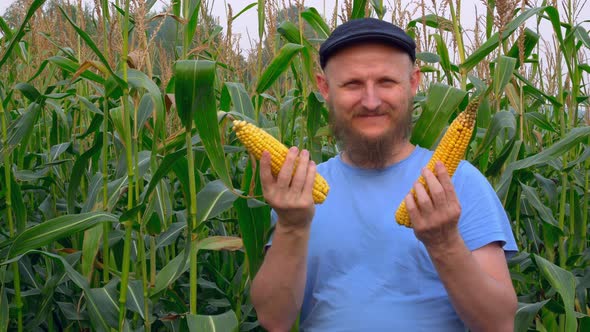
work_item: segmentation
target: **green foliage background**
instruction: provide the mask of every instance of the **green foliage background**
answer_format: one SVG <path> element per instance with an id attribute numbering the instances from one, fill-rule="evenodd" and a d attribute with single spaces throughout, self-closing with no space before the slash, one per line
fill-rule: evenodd
<path id="1" fill-rule="evenodd" d="M 228 5 L 228 26 L 225 30 L 216 23 L 207 1 L 177 1 L 161 12 L 150 11 L 156 1 L 96 0 L 91 7 L 54 0 L 17 1 L 0 20 L 0 118 L 1 122 L 0 205 L 0 330 L 31 331 L 137 331 L 141 330 L 236 331 L 261 330 L 249 298 L 249 285 L 262 261 L 264 246 L 270 234 L 269 208 L 263 201 L 256 166 L 230 130 L 232 119 L 244 119 L 259 125 L 286 144 L 308 149 L 318 164 L 339 152 L 327 125 L 327 111 L 315 84 L 318 46 L 339 21 L 368 16 L 389 20 L 405 28 L 418 42 L 418 60 L 424 79 L 415 103 L 413 143 L 433 149 L 450 121 L 464 108 L 470 95 L 490 90 L 478 112 L 477 127 L 465 157 L 482 171 L 494 187 L 509 216 L 521 252 L 508 261 L 519 300 L 515 331 L 590 331 L 588 288 L 590 284 L 588 240 L 590 143 L 588 86 L 590 42 L 586 22 L 577 17 L 583 4 L 569 1 L 531 5 L 504 0 L 487 2 L 487 10 L 472 32 L 462 28 L 459 1 L 444 2 L 428 12 L 424 1 L 415 3 L 415 11 L 385 7 L 383 1 L 345 1 L 330 14 L 300 5 L 284 8 L 272 1 L 260 0 L 237 10 Z M 232 33 L 232 22 L 247 11 L 258 11 L 258 49 L 246 55 Z M 540 24 L 551 26 L 553 36 L 540 36 Z"/>

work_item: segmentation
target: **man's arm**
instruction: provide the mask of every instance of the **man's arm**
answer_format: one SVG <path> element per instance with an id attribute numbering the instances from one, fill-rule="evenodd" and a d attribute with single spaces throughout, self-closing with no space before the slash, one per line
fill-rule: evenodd
<path id="1" fill-rule="evenodd" d="M 288 331 L 295 321 L 302 305 L 306 280 L 308 243 L 311 221 L 315 211 L 312 193 L 316 170 L 315 164 L 309 160 L 309 151 L 303 150 L 299 155 L 299 161 L 294 175 L 293 170 L 298 152 L 297 148 L 291 148 L 287 156 L 286 161 L 276 179 L 272 175 L 270 169 L 270 157 L 268 152 L 264 152 L 260 162 L 260 174 L 265 199 L 278 215 L 278 221 L 274 232 L 272 246 L 268 251 L 261 267 L 257 273 L 251 287 L 252 302 L 255 307 L 261 325 L 271 332 L 280 331 Z"/>
<path id="2" fill-rule="evenodd" d="M 415 185 L 416 199 L 410 194 L 405 200 L 416 236 L 423 242 L 457 313 L 467 326 L 473 331 L 512 331 L 517 307 L 517 298 L 512 284 L 503 250 L 498 243 L 491 243 L 472 252 L 467 248 L 458 230 L 458 221 L 461 211 L 450 177 L 441 162 L 437 164 L 435 169 L 437 176 L 425 168 L 423 174 L 429 189 L 430 195 L 418 181 Z"/>

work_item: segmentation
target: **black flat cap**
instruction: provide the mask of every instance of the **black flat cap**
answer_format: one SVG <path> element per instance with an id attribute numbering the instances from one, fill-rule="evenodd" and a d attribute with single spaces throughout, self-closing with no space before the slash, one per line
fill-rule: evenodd
<path id="1" fill-rule="evenodd" d="M 381 20 L 373 18 L 363 18 L 348 21 L 338 26 L 326 40 L 322 44 L 319 51 L 320 57 L 320 64 L 323 70 L 329 58 L 338 51 L 346 47 L 367 42 L 380 42 L 397 48 L 408 53 L 413 63 L 416 58 L 415 51 L 416 45 L 414 40 L 403 30 L 399 27 L 391 23 Z"/>

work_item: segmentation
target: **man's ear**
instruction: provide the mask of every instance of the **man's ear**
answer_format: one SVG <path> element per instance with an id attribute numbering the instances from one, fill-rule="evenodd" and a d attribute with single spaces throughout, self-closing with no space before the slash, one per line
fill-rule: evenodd
<path id="1" fill-rule="evenodd" d="M 411 74 L 411 79 L 410 77 L 411 82 L 411 86 L 413 94 L 415 95 L 419 86 L 421 79 L 421 74 L 419 66 L 415 65 L 414 64 Z"/>
<path id="2" fill-rule="evenodd" d="M 319 90 L 325 100 L 328 101 L 328 83 L 325 74 L 318 73 L 317 75 L 316 73 L 316 82 Z"/>

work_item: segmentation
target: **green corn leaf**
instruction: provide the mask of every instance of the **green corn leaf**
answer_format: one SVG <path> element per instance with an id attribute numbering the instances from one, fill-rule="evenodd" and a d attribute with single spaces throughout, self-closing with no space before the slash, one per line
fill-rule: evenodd
<path id="1" fill-rule="evenodd" d="M 496 61 L 496 65 L 494 73 L 493 85 L 494 93 L 500 96 L 506 85 L 511 80 L 513 72 L 516 66 L 517 59 L 504 56 L 500 56 Z"/>
<path id="2" fill-rule="evenodd" d="M 15 47 L 20 44 L 21 39 L 24 37 L 29 21 L 33 16 L 38 9 L 45 3 L 45 0 L 34 0 L 29 6 L 26 14 L 18 30 L 12 37 L 0 59 L 0 69 L 3 65 L 11 55 Z"/>
<path id="3" fill-rule="evenodd" d="M 159 271 L 156 276 L 156 281 L 155 285 L 150 294 L 154 296 L 164 290 L 176 281 L 177 278 L 188 269 L 188 262 L 187 262 L 189 255 L 187 250 L 183 250 L 174 258 Z"/>
<path id="4" fill-rule="evenodd" d="M 535 303 L 519 303 L 518 308 L 515 319 L 514 331 L 527 331 L 536 316 L 538 312 L 549 300 L 544 301 Z"/>
<path id="5" fill-rule="evenodd" d="M 261 265 L 264 258 L 264 250 L 267 240 L 267 233 L 270 228 L 270 207 L 267 205 L 256 207 L 250 207 L 246 198 L 239 198 L 234 202 L 241 234 L 246 254 L 249 276 L 253 278 Z M 255 176 L 251 160 L 249 159 L 241 181 L 242 185 L 241 189 L 250 196 L 252 195 L 261 196 L 262 190 L 259 177 Z M 251 181 L 255 181 L 253 192 L 249 192 Z"/>
<path id="6" fill-rule="evenodd" d="M 95 300 L 101 311 L 102 318 L 107 322 L 109 326 L 115 327 L 118 326 L 119 305 L 119 293 L 117 287 L 120 281 L 118 278 L 113 278 L 108 284 L 101 288 L 93 288 L 89 290 L 89 292 Z"/>
<path id="7" fill-rule="evenodd" d="M 126 308 L 140 315 L 145 320 L 144 305 L 144 298 L 142 282 L 141 280 L 131 280 L 128 284 L 127 300 L 126 304 Z"/>
<path id="8" fill-rule="evenodd" d="M 146 109 L 141 110 L 142 105 L 140 103 L 140 111 L 146 114 L 141 114 L 141 118 L 138 122 L 144 123 L 143 118 L 148 119 L 151 115 L 154 119 L 155 126 L 154 131 L 157 135 L 163 130 L 165 118 L 165 111 L 163 98 L 159 88 L 154 81 L 149 78 L 146 74 L 138 70 L 133 69 L 128 71 L 128 84 L 131 89 L 144 90 L 149 92 L 143 96 L 142 101 L 143 104 L 143 98 L 150 98 L 153 103 L 142 106 Z"/>
<path id="9" fill-rule="evenodd" d="M 119 221 L 117 217 L 109 213 L 101 212 L 91 212 L 82 214 L 66 215 L 55 218 L 29 228 L 19 234 L 13 238 L 0 243 L 0 248 L 5 258 L 12 258 L 33 249 L 36 249 L 49 244 L 67 236 L 83 231 L 99 223 L 106 222 L 114 222 Z"/>
<path id="10" fill-rule="evenodd" d="M 200 315 L 188 314 L 186 317 L 190 332 L 217 332 L 226 331 L 228 332 L 237 331 L 238 327 L 238 321 L 236 316 L 233 310 L 231 310 L 219 315 Z"/>
<path id="11" fill-rule="evenodd" d="M 104 115 L 101 109 L 100 109 L 92 102 L 83 96 L 78 95 L 77 97 L 79 101 L 83 104 L 85 110 L 87 110 L 95 114 L 100 115 Z"/>
<path id="12" fill-rule="evenodd" d="M 478 158 L 483 152 L 488 150 L 492 146 L 499 135 L 505 131 L 507 132 L 506 138 L 511 140 L 514 136 L 516 131 L 516 121 L 515 116 L 511 112 L 505 111 L 501 111 L 494 114 L 490 125 L 486 131 L 483 139 L 480 144 L 479 144 L 475 154 L 474 159 Z"/>
<path id="13" fill-rule="evenodd" d="M 230 112 L 230 104 L 232 104 L 235 112 L 243 115 L 250 119 L 255 119 L 255 113 L 253 105 L 251 100 L 243 84 L 243 83 L 226 82 L 223 89 L 222 94 L 221 100 L 225 101 L 220 104 L 220 109 Z"/>
<path id="14" fill-rule="evenodd" d="M 184 231 L 187 226 L 187 222 L 175 222 L 170 225 L 166 231 L 158 235 L 156 239 L 156 249 L 162 248 L 169 245 L 173 244 L 176 240 Z"/>
<path id="15" fill-rule="evenodd" d="M 7 130 L 8 131 L 7 144 L 2 146 L 2 153 L 10 154 L 15 149 L 17 145 L 22 143 L 26 145 L 30 137 L 34 131 L 33 129 L 39 118 L 42 109 L 40 105 L 32 102 L 22 115 L 16 120 L 12 122 Z"/>
<path id="16" fill-rule="evenodd" d="M 71 266 L 65 258 L 58 255 L 43 251 L 37 250 L 27 250 L 20 253 L 21 255 L 30 254 L 41 254 L 59 263 L 57 266 L 64 269 L 67 275 L 71 281 L 84 291 L 84 300 L 94 330 L 101 332 L 110 332 L 112 327 L 117 326 L 110 323 L 105 317 L 104 308 L 103 303 L 99 303 L 92 292 L 86 279 L 77 271 Z M 1 264 L 8 264 L 19 260 L 21 256 L 17 256 Z"/>
<path id="17" fill-rule="evenodd" d="M 448 122 L 448 121 L 466 95 L 465 91 L 444 84 L 436 83 L 430 87 L 422 113 L 415 125 L 412 133 L 411 142 L 429 149 L 433 147 Z"/>
<path id="18" fill-rule="evenodd" d="M 439 55 L 440 59 L 440 64 L 444 72 L 445 72 L 450 85 L 452 82 L 452 68 L 448 50 L 446 43 L 443 39 L 439 34 L 433 34 L 432 36 L 436 43 L 437 54 Z"/>
<path id="19" fill-rule="evenodd" d="M 154 105 L 153 100 L 148 94 L 144 94 L 141 99 L 137 111 L 137 119 L 133 122 L 137 127 L 136 129 L 139 135 L 140 135 L 148 118 L 153 115 Z"/>
<path id="20" fill-rule="evenodd" d="M 0 269 L 0 330 L 4 331 L 8 331 L 9 319 L 9 305 L 7 296 L 6 291 L 6 284 L 4 280 L 6 273 L 6 266 L 2 266 Z"/>
<path id="21" fill-rule="evenodd" d="M 8 39 L 12 39 L 13 37 L 13 32 L 9 25 L 6 22 L 3 17 L 0 17 L 0 31 L 1 31 L 3 36 Z"/>
<path id="22" fill-rule="evenodd" d="M 537 212 L 540 218 L 545 222 L 557 227 L 559 227 L 559 223 L 554 217 L 550 208 L 544 205 L 537 193 L 535 189 L 531 187 L 521 183 L 520 185 L 523 191 L 522 192 L 525 198 L 528 202 Z"/>
<path id="23" fill-rule="evenodd" d="M 506 142 L 502 148 L 502 150 L 498 153 L 496 158 L 493 162 L 485 171 L 485 175 L 488 177 L 497 177 L 503 170 L 506 163 L 508 159 L 512 154 L 513 150 L 516 145 L 516 139 L 514 138 Z M 489 154 L 483 153 L 484 158 L 489 157 Z"/>
<path id="24" fill-rule="evenodd" d="M 180 183 L 185 199 L 190 197 L 189 187 L 188 170 L 189 169 L 188 164 L 188 159 L 184 156 L 180 156 L 177 161 L 171 165 L 174 174 Z M 196 182 L 196 188 L 200 188 L 201 185 L 199 181 L 200 177 L 198 173 L 195 177 Z M 193 171 L 198 172 L 197 169 Z"/>
<path id="25" fill-rule="evenodd" d="M 310 157 L 318 164 L 323 161 L 322 158 L 322 145 L 321 138 L 315 135 L 321 126 L 322 122 L 322 111 L 324 107 L 323 99 L 319 93 L 314 91 L 309 94 L 307 100 L 307 123 L 306 130 L 307 128 L 308 145 L 307 147 L 310 153 Z"/>
<path id="26" fill-rule="evenodd" d="M 470 71 L 478 64 L 489 54 L 498 47 L 499 41 L 499 34 L 496 33 L 488 39 L 459 66 L 465 71 Z M 531 17 L 538 14 L 549 7 L 537 7 L 535 8 L 527 9 L 521 13 L 518 17 L 508 23 L 505 27 L 502 34 L 502 42 L 506 39 L 523 24 L 527 20 Z"/>
<path id="27" fill-rule="evenodd" d="M 81 271 L 84 276 L 90 281 L 94 270 L 94 265 L 96 257 L 100 247 L 103 234 L 103 229 L 102 225 L 98 225 L 84 231 L 84 237 L 82 247 L 82 252 Z"/>
<path id="28" fill-rule="evenodd" d="M 200 77 L 200 75 L 205 75 L 203 65 L 199 68 L 199 61 L 195 60 L 181 60 L 176 62 L 174 66 L 175 87 L 175 101 L 178 115 L 184 127 L 188 129 L 192 128 L 192 120 L 195 115 L 198 106 L 197 104 L 199 97 L 203 92 L 198 90 L 199 87 L 197 81 L 200 80 L 206 80 L 206 77 Z"/>
<path id="29" fill-rule="evenodd" d="M 185 27 L 185 37 L 188 41 L 192 41 L 194 37 L 199 19 L 199 14 L 201 6 L 201 0 L 195 1 L 189 1 L 189 6 L 194 8 L 188 8 L 191 12 L 190 17 Z M 189 46 L 191 45 L 186 45 Z M 188 54 L 188 50 L 187 51 Z"/>
<path id="30" fill-rule="evenodd" d="M 67 72 L 71 73 L 75 73 L 79 70 L 80 66 L 79 64 L 65 57 L 61 56 L 53 56 L 49 58 L 48 57 L 48 61 L 54 64 L 58 67 Z M 92 81 L 100 84 L 104 84 L 105 80 L 104 78 L 88 70 L 84 70 L 80 75 L 82 77 Z"/>
<path id="31" fill-rule="evenodd" d="M 14 88 L 15 90 L 19 90 L 29 101 L 34 102 L 38 102 L 41 96 L 42 96 L 40 92 L 33 86 L 31 84 L 25 83 L 17 83 Z"/>
<path id="32" fill-rule="evenodd" d="M 172 209 L 173 204 L 171 198 L 169 182 L 165 181 L 156 187 L 154 194 L 149 201 L 142 223 L 146 225 L 147 230 L 150 235 L 160 234 L 167 223 L 172 214 L 173 208 Z"/>
<path id="33" fill-rule="evenodd" d="M 150 196 L 153 191 L 161 180 L 172 170 L 175 163 L 183 157 L 186 156 L 186 148 L 183 148 L 167 155 L 166 155 L 160 164 L 158 168 L 150 180 L 149 184 L 147 188 L 143 194 L 143 202 L 146 203 Z"/>
<path id="34" fill-rule="evenodd" d="M 525 60 L 530 56 L 537 46 L 540 39 L 540 36 L 535 32 L 529 28 L 525 28 L 524 55 Z M 520 63 L 520 56 L 519 43 L 517 40 L 506 54 L 506 56 L 517 59 L 517 67 L 519 67 L 523 64 Z"/>
<path id="35" fill-rule="evenodd" d="M 416 27 L 418 23 L 437 29 L 441 29 L 445 31 L 452 32 L 453 30 L 453 22 L 450 20 L 441 16 L 434 14 L 430 14 L 414 19 L 408 23 L 408 28 L 412 28 Z M 410 33 L 413 31 L 410 29 L 409 32 Z"/>
<path id="36" fill-rule="evenodd" d="M 46 59 L 47 60 L 43 60 L 36 72 L 28 79 L 28 82 L 32 82 L 33 81 L 39 76 L 43 73 L 49 61 Z"/>
<path id="37" fill-rule="evenodd" d="M 544 150 L 527 158 L 510 163 L 504 172 L 496 189 L 496 191 L 499 197 L 505 197 L 513 177 L 513 172 L 519 170 L 546 163 L 555 159 L 566 153 L 571 149 L 576 146 L 587 141 L 588 137 L 590 137 L 590 127 L 579 127 L 573 129 L 563 138 Z"/>
<path id="38" fill-rule="evenodd" d="M 216 251 L 223 250 L 228 250 L 233 251 L 241 249 L 243 246 L 242 239 L 238 237 L 228 236 L 211 236 L 198 241 L 197 246 L 197 250 L 212 250 Z"/>
<path id="39" fill-rule="evenodd" d="M 266 18 L 265 14 L 266 12 L 265 0 L 258 0 L 258 11 L 257 9 L 258 15 L 258 33 L 259 41 L 263 40 L 264 33 L 264 29 L 266 22 Z"/>
<path id="40" fill-rule="evenodd" d="M 71 143 L 67 142 L 68 143 L 62 143 L 55 145 L 50 148 L 49 158 L 49 162 L 51 162 L 56 161 L 59 156 L 61 155 L 70 147 Z"/>
<path id="41" fill-rule="evenodd" d="M 89 161 L 96 155 L 100 154 L 103 142 L 102 134 L 98 134 L 95 139 L 95 143 L 92 147 L 77 158 L 72 169 L 70 180 L 68 185 L 67 198 L 67 209 L 69 214 L 75 214 L 76 198 L 79 193 L 79 187 L 83 177 L 86 173 Z"/>
<path id="42" fill-rule="evenodd" d="M 242 10 L 232 17 L 232 21 L 236 20 L 236 19 L 244 13 L 248 11 L 251 8 L 258 5 L 257 4 L 256 2 L 253 2 L 243 8 Z"/>
<path id="43" fill-rule="evenodd" d="M 365 13 L 365 9 L 367 4 L 367 0 L 354 0 L 353 3 L 351 19 L 358 19 L 366 17 Z"/>
<path id="44" fill-rule="evenodd" d="M 197 211 L 197 219 L 199 223 L 208 220 L 217 216 L 221 213 L 229 209 L 238 196 L 227 188 L 222 181 L 216 180 L 206 184 L 204 188 L 197 194 L 197 205 L 199 208 Z"/>
<path id="45" fill-rule="evenodd" d="M 575 290 L 576 280 L 573 274 L 569 271 L 563 269 L 538 255 L 533 255 L 534 259 L 542 274 L 549 282 L 551 285 L 559 294 L 563 303 L 566 317 L 565 322 L 565 331 L 577 331 L 577 324 L 576 313 L 574 307 L 575 303 Z"/>
<path id="46" fill-rule="evenodd" d="M 379 19 L 383 19 L 383 18 L 387 11 L 387 9 L 384 5 L 384 0 L 371 0 L 370 2 L 373 9 L 377 15 Z"/>
<path id="47" fill-rule="evenodd" d="M 427 52 L 419 52 L 415 55 L 417 59 L 423 62 L 430 63 L 437 63 L 441 62 L 441 56 L 435 53 Z"/>
<path id="48" fill-rule="evenodd" d="M 213 168 L 221 180 L 231 189 L 231 181 L 225 159 L 225 155 L 221 141 L 221 137 L 217 114 L 217 102 L 215 90 L 216 66 L 215 62 L 203 60 L 183 60 L 177 62 L 175 68 L 176 83 L 175 84 L 175 93 L 177 106 L 179 110 L 179 115 L 186 121 L 189 115 L 194 120 L 207 155 Z M 189 124 L 183 122 L 186 128 L 190 128 Z"/>
<path id="49" fill-rule="evenodd" d="M 260 94 L 267 90 L 276 80 L 280 75 L 288 69 L 291 61 L 304 47 L 304 46 L 298 44 L 288 43 L 281 48 L 279 53 L 272 61 L 269 65 L 264 71 L 259 80 L 256 89 L 256 93 Z"/>
<path id="50" fill-rule="evenodd" d="M 58 7 L 66 19 L 72 26 L 78 34 L 86 43 L 92 50 L 99 59 L 102 64 L 103 64 L 110 74 L 112 78 L 114 78 L 117 83 L 123 88 L 127 88 L 127 83 L 120 77 L 115 74 L 109 64 L 107 59 L 101 52 L 94 42 L 92 38 L 88 34 L 75 24 L 72 20 L 63 9 L 60 5 Z"/>
<path id="51" fill-rule="evenodd" d="M 119 106 L 111 109 L 109 113 L 112 122 L 121 144 L 127 149 L 126 142 L 131 142 L 131 130 L 127 130 L 127 124 L 129 124 L 131 120 L 129 115 L 125 114 L 123 106 Z M 128 100 L 122 100 L 122 102 L 127 102 L 128 109 L 132 109 L 132 107 Z"/>
<path id="52" fill-rule="evenodd" d="M 304 45 L 307 47 L 312 47 L 308 40 L 300 33 L 298 26 L 291 22 L 285 21 L 280 24 L 277 28 L 277 32 L 284 37 L 287 42 L 295 44 Z"/>
<path id="53" fill-rule="evenodd" d="M 302 59 L 304 63 L 303 69 L 309 79 L 312 80 L 315 78 L 315 74 L 313 64 L 313 59 L 311 56 L 311 50 L 315 51 L 315 49 L 300 31 L 297 25 L 287 21 L 280 24 L 277 30 L 289 43 L 304 45 L 304 49 L 301 49 Z M 300 75 L 301 70 L 295 69 L 301 65 L 294 66 L 298 58 L 294 58 L 290 64 L 295 77 L 298 82 L 301 86 Z"/>
<path id="54" fill-rule="evenodd" d="M 104 118 L 101 114 L 95 114 L 92 119 L 91 123 L 90 124 L 84 133 L 76 136 L 79 139 L 84 139 L 90 135 L 94 133 L 98 134 L 101 128 L 102 122 Z"/>
<path id="55" fill-rule="evenodd" d="M 311 26 L 321 39 L 326 39 L 330 34 L 330 29 L 328 25 L 316 9 L 312 7 L 307 8 L 301 13 L 301 17 Z"/>
<path id="56" fill-rule="evenodd" d="M 546 116 L 538 112 L 528 112 L 524 115 L 527 122 L 530 122 L 542 129 L 548 131 L 555 133 L 557 133 L 557 130 L 556 130 L 551 122 L 547 120 Z"/>
<path id="57" fill-rule="evenodd" d="M 27 209 L 24 203 L 23 196 L 21 189 L 21 185 L 15 181 L 15 177 L 11 175 L 11 194 L 13 211 L 15 216 L 16 225 L 17 233 L 24 231 L 26 227 L 27 215 Z"/>
<path id="58" fill-rule="evenodd" d="M 556 97 L 548 95 L 543 92 L 539 89 L 535 87 L 533 83 L 528 80 L 524 77 L 520 75 L 516 70 L 513 74 L 514 76 L 524 83 L 523 90 L 528 94 L 533 96 L 538 95 L 542 96 L 543 97 L 547 100 L 551 102 L 551 104 L 555 107 L 560 107 L 564 106 L 558 101 Z"/>

